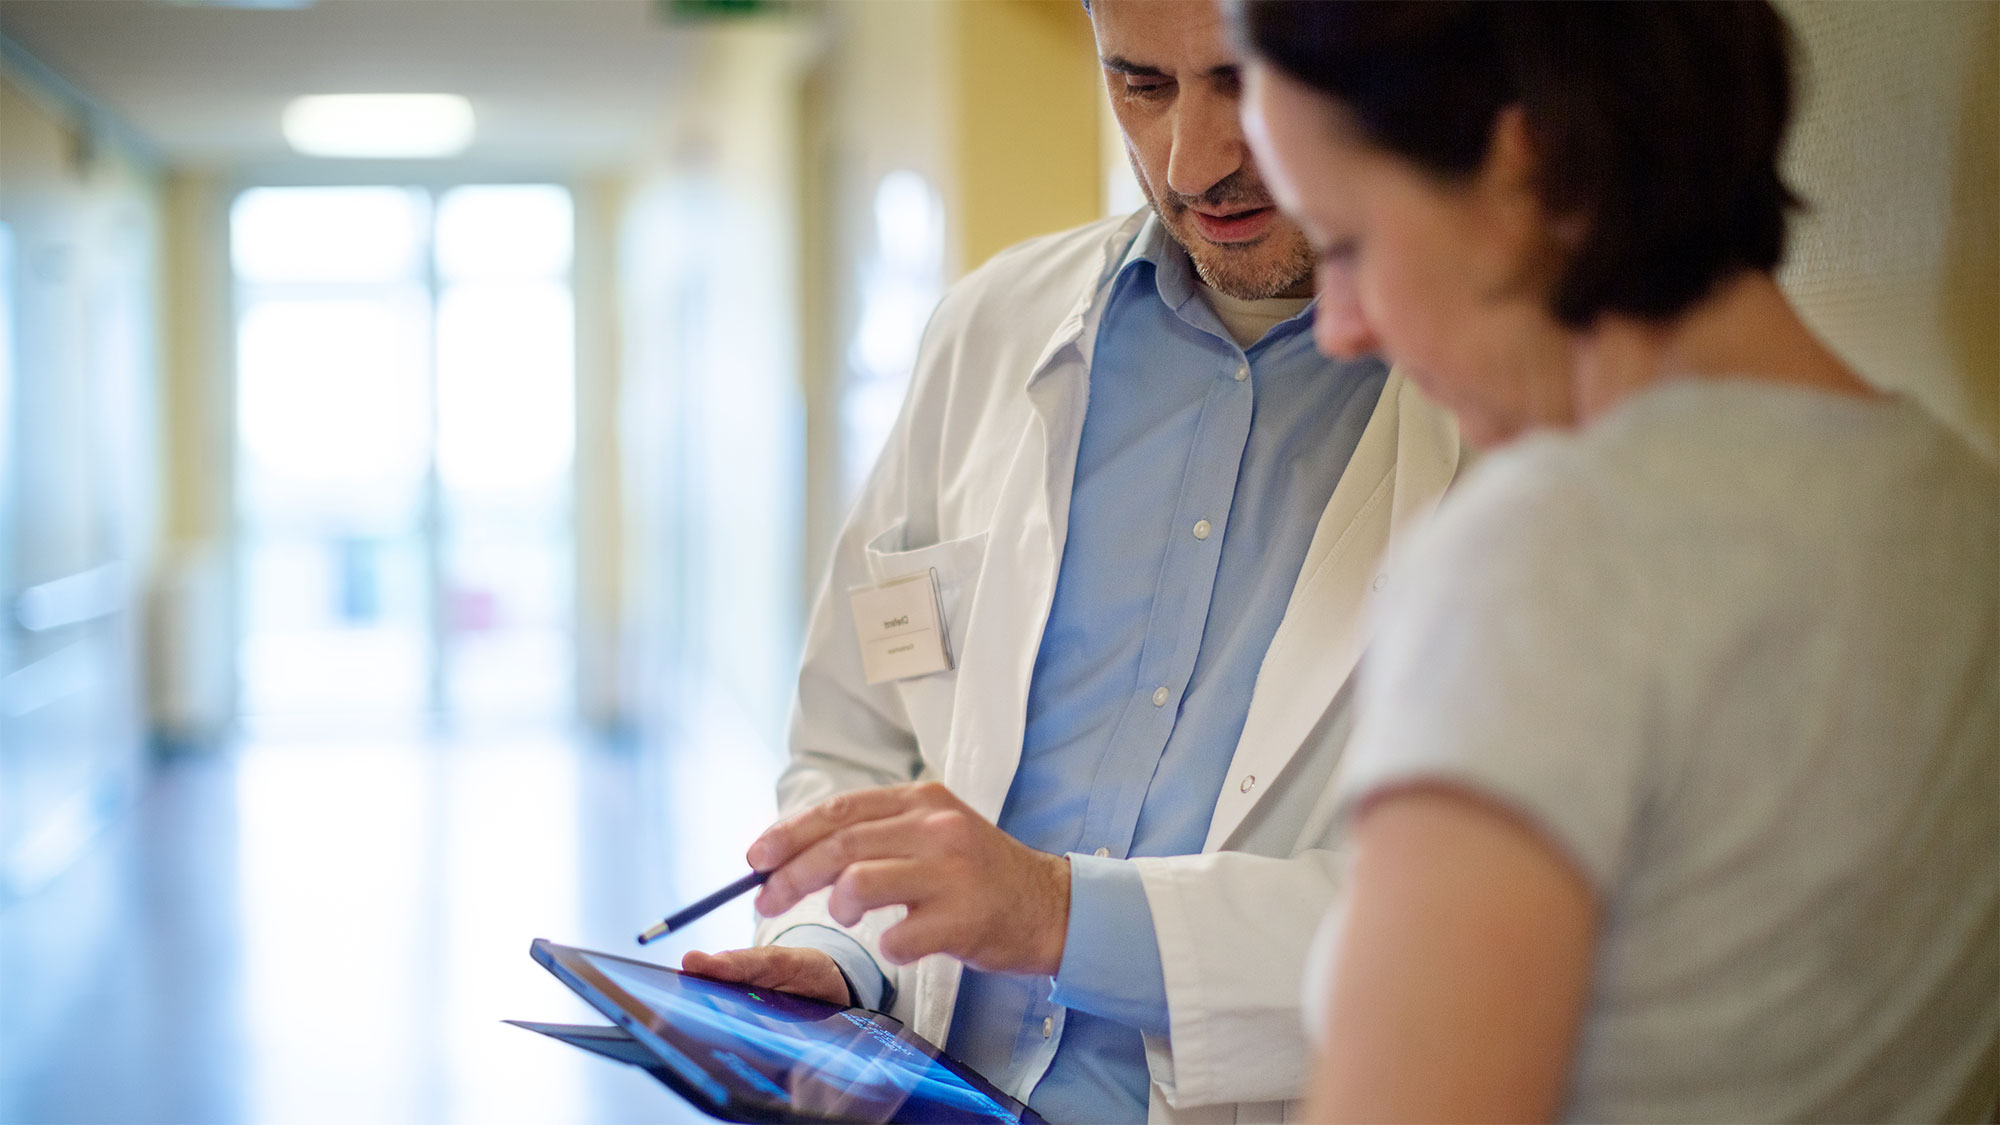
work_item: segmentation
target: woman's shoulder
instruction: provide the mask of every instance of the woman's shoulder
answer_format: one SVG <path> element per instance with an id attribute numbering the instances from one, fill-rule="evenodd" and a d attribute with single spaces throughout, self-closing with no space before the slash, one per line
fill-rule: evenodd
<path id="1" fill-rule="evenodd" d="M 1801 468 L 1829 480 L 1856 474 L 1882 479 L 1882 470 L 1906 465 L 1974 486 L 1994 487 L 1995 464 L 1912 399 L 1899 394 L 1850 395 L 1750 378 L 1685 380 L 1663 384 L 1635 396 L 1579 435 L 1581 444 L 1614 461 L 1660 473 L 1677 468 L 1682 476 L 1699 473 L 1714 478 L 1752 468 L 1790 481 Z"/>
<path id="2" fill-rule="evenodd" d="M 1706 533 L 1732 537 L 1755 531 L 1760 537 L 1817 527 L 1850 527 L 1869 512 L 1906 513 L 1910 504 L 1931 505 L 2000 498 L 2000 470 L 1962 438 L 1909 399 L 1888 395 L 1865 399 L 1747 380 L 1682 382 L 1650 389 L 1586 428 L 1533 434 L 1485 458 L 1460 491 L 1495 527 L 1532 520 L 1534 524 L 1683 540 Z"/>
<path id="3" fill-rule="evenodd" d="M 1670 600 L 1676 592 L 1733 590 L 1747 599 L 1796 588 L 1793 576 L 1804 568 L 1820 572 L 1822 582 L 1866 581 L 1888 555 L 1907 550 L 1957 556 L 1974 568 L 2000 533 L 2000 473 L 1966 442 L 1907 399 L 1851 398 L 1743 382 L 1657 387 L 1585 429 L 1535 432 L 1485 456 L 1447 498 L 1431 528 L 1412 546 L 1417 577 L 1498 597 L 1538 599 L 1564 596 L 1561 588 L 1592 584 Z"/>
<path id="4" fill-rule="evenodd" d="M 1630 485 L 1619 465 L 1619 450 L 1589 441 L 1586 434 L 1550 430 L 1531 433 L 1486 454 L 1453 486 L 1419 549 L 1428 554 L 1448 554 L 1492 561 L 1503 556 L 1529 556 L 1524 562 L 1567 556 L 1612 537 L 1630 533 Z"/>

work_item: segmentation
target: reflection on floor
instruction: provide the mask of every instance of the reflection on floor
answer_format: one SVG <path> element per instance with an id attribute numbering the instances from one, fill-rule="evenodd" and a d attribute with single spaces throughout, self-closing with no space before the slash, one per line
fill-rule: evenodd
<path id="1" fill-rule="evenodd" d="M 0 1122 L 612 1122 L 704 1120 L 647 1076 L 499 1023 L 507 1017 L 588 1023 L 595 1014 L 527 957 L 532 937 L 633 954 L 632 935 L 665 912 L 742 873 L 741 850 L 770 817 L 772 767 L 766 752 L 742 740 L 703 738 L 701 752 L 616 750 L 562 735 L 513 734 L 500 739 L 258 743 L 228 754 L 161 767 L 140 804 L 76 866 L 39 895 L 0 911 Z M 752 921 L 746 899 L 643 953 L 671 965 L 685 948 L 741 945 Z"/>

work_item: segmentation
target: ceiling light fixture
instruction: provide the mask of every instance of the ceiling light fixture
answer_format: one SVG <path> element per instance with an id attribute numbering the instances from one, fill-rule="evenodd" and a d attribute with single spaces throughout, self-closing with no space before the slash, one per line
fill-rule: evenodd
<path id="1" fill-rule="evenodd" d="M 470 145 L 475 125 L 472 107 L 464 97 L 447 94 L 348 94 L 304 96 L 293 100 L 283 112 L 282 125 L 286 139 L 296 151 L 311 156 L 357 158 L 436 158 L 457 155 Z"/>
<path id="2" fill-rule="evenodd" d="M 181 7 L 250 10 L 298 10 L 311 7 L 316 0 L 163 0 L 169 4 Z"/>

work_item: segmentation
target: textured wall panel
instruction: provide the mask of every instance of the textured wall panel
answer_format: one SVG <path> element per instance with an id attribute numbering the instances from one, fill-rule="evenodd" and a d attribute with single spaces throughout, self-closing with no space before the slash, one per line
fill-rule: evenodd
<path id="1" fill-rule="evenodd" d="M 1917 0 L 1835 3 L 1792 0 L 1781 5 L 1802 48 L 1801 107 L 1788 154 L 1788 178 L 1811 208 L 1794 226 L 1792 253 L 1781 275 L 1811 323 L 1849 360 L 1880 386 L 1910 393 L 1965 432 L 1991 455 L 2000 444 L 2000 4 Z"/>

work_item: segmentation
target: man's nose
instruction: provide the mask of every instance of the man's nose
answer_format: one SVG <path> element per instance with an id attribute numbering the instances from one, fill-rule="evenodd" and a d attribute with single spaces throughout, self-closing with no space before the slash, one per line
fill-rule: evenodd
<path id="1" fill-rule="evenodd" d="M 1237 100 L 1199 89 L 1184 92 L 1176 109 L 1174 133 L 1167 175 L 1168 187 L 1181 196 L 1199 196 L 1247 165 L 1248 149 L 1241 129 Z"/>

